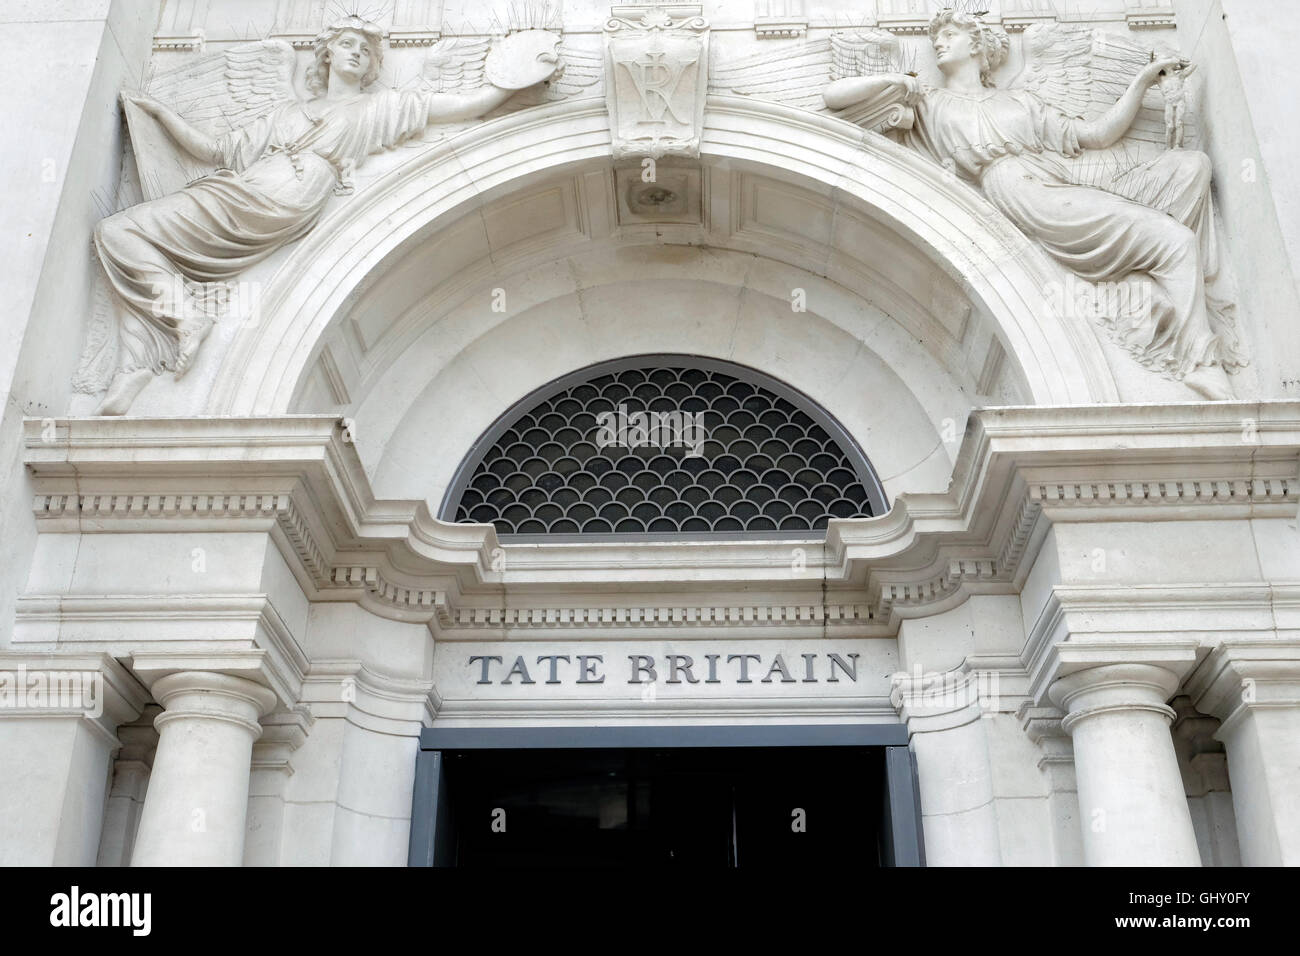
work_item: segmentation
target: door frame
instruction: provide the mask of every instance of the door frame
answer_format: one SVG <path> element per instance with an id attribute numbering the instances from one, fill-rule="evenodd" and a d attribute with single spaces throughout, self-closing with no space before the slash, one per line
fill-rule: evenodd
<path id="1" fill-rule="evenodd" d="M 901 724 L 797 724 L 793 725 L 748 725 L 684 726 L 680 725 L 423 728 L 416 763 L 408 859 L 408 866 L 451 866 L 453 857 L 451 811 L 443 760 L 444 752 L 483 749 L 639 749 L 775 747 L 879 747 L 884 749 L 885 775 L 884 809 L 888 819 L 883 838 L 886 866 L 924 867 L 924 850 L 915 759 L 907 746 L 907 729 Z"/>

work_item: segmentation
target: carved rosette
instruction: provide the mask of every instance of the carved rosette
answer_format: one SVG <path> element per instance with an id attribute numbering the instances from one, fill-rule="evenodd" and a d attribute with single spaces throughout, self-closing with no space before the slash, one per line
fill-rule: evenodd
<path id="1" fill-rule="evenodd" d="M 699 156 L 707 82 L 709 26 L 698 5 L 615 6 L 605 26 L 607 93 L 615 158 L 677 156 L 695 158 Z"/>

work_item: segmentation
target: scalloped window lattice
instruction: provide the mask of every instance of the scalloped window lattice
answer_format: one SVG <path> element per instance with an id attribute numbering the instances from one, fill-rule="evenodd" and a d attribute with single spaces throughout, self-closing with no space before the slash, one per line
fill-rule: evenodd
<path id="1" fill-rule="evenodd" d="M 520 404 L 480 440 L 477 449 L 489 444 L 470 472 L 465 465 L 450 494 L 456 522 L 491 523 L 502 536 L 614 536 L 728 537 L 762 535 L 797 536 L 825 530 L 830 519 L 869 517 L 887 510 L 878 480 L 865 458 L 823 412 L 796 404 L 799 395 L 748 369 L 712 362 L 701 364 L 629 364 L 625 361 L 595 367 L 534 394 L 550 397 Z"/>

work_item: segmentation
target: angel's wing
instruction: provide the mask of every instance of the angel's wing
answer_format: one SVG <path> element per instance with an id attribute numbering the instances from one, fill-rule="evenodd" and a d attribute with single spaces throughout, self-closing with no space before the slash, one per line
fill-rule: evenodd
<path id="1" fill-rule="evenodd" d="M 280 104 L 297 96 L 293 83 L 295 56 L 292 46 L 285 41 L 265 40 L 236 46 L 221 52 L 201 57 L 175 68 L 152 75 L 143 92 L 167 105 L 200 130 L 216 137 L 249 123 Z M 180 151 L 158 124 L 125 96 L 124 105 L 145 198 L 152 199 L 183 187 L 187 182 L 213 171 Z"/>
<path id="2" fill-rule="evenodd" d="M 904 72 L 900 42 L 894 34 L 881 30 L 836 31 L 831 38 L 832 58 L 830 79 L 833 81 L 848 77 L 866 76 L 889 72 Z"/>
<path id="3" fill-rule="evenodd" d="M 833 55 L 831 38 L 825 38 L 799 47 L 749 56 L 718 65 L 709 75 L 709 92 L 750 96 L 809 110 L 825 110 L 821 92 L 830 81 Z"/>
<path id="4" fill-rule="evenodd" d="M 751 96 L 817 112 L 828 112 L 823 100 L 823 91 L 830 82 L 847 77 L 904 71 L 898 38 L 888 31 L 867 29 L 836 32 L 829 37 L 804 44 L 800 47 L 751 56 L 721 64 L 713 70 L 710 79 L 710 92 Z M 854 115 L 852 111 L 845 111 L 835 115 L 867 126 L 881 125 L 877 116 Z"/>
<path id="5" fill-rule="evenodd" d="M 418 88 L 426 92 L 455 93 L 473 91 L 484 84 L 484 66 L 490 45 L 489 38 L 449 37 L 439 41 L 432 46 L 424 62 L 422 73 L 415 83 Z"/>
<path id="6" fill-rule="evenodd" d="M 218 54 L 203 57 L 189 64 L 154 76 L 146 88 L 147 94 L 172 106 L 181 116 L 200 129 L 213 135 L 220 135 L 245 125 L 284 101 L 296 97 L 293 85 L 294 51 L 289 42 L 266 40 L 237 46 Z"/>
<path id="7" fill-rule="evenodd" d="M 1013 85 L 1023 86 L 1069 115 L 1091 119 L 1103 114 L 1122 96 L 1136 75 L 1152 60 L 1152 49 L 1124 36 L 1090 28 L 1056 23 L 1039 23 L 1029 27 L 1024 34 L 1026 66 Z M 1138 144 L 1164 144 L 1163 96 L 1154 87 L 1146 96 L 1135 122 L 1125 138 Z M 1188 132 L 1189 146 L 1195 137 L 1194 123 L 1189 115 Z"/>

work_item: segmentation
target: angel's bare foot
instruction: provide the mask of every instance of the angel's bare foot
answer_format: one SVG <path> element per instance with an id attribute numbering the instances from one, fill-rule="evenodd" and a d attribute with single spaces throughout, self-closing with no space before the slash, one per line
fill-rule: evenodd
<path id="1" fill-rule="evenodd" d="M 103 401 L 95 412 L 97 416 L 116 416 L 125 414 L 134 400 L 153 377 L 153 372 L 148 369 L 138 369 L 130 372 L 119 372 L 114 378 Z"/>
<path id="2" fill-rule="evenodd" d="M 174 379 L 180 379 L 191 366 L 198 349 L 211 330 L 214 322 L 206 316 L 201 318 L 201 323 L 197 328 L 185 331 L 181 333 L 176 361 Z"/>
<path id="3" fill-rule="evenodd" d="M 1183 383 L 1199 394 L 1211 401 L 1232 401 L 1234 397 L 1226 375 L 1220 366 L 1199 366 L 1184 376 Z"/>

